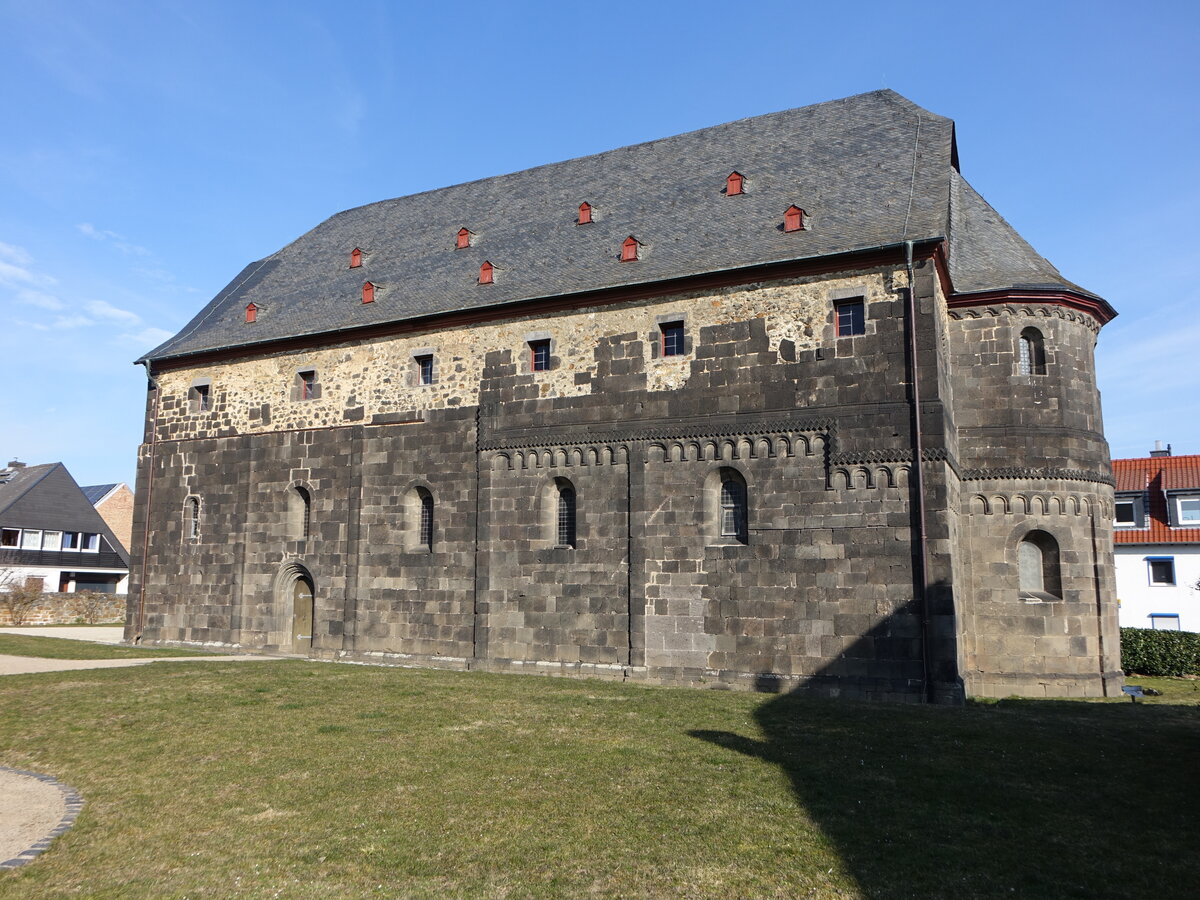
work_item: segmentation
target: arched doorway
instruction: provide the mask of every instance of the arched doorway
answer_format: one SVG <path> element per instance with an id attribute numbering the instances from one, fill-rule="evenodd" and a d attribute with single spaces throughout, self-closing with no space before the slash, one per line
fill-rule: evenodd
<path id="1" fill-rule="evenodd" d="M 298 573 L 291 585 L 292 617 L 292 648 L 294 652 L 308 652 L 312 647 L 314 616 L 314 594 L 311 579 L 306 575 Z"/>

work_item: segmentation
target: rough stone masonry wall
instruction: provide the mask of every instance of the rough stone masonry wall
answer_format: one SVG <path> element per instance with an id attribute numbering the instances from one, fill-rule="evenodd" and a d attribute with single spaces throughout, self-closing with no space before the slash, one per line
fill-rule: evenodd
<path id="1" fill-rule="evenodd" d="M 42 625 L 87 623 L 89 619 L 93 622 L 113 623 L 123 620 L 126 614 L 126 595 L 92 594 L 90 598 L 85 599 L 82 593 L 55 593 L 45 593 L 41 602 L 25 614 L 21 625 L 29 626 Z M 11 612 L 0 603 L 0 626 L 13 626 Z"/>
<path id="2" fill-rule="evenodd" d="M 914 605 L 910 411 L 905 375 L 903 272 L 886 268 L 575 311 L 547 317 L 161 373 L 162 406 L 152 468 L 144 446 L 139 492 L 155 471 L 144 619 L 146 640 L 225 643 L 290 651 L 290 601 L 280 596 L 281 572 L 301 565 L 317 586 L 313 654 L 370 657 L 389 655 L 497 668 L 542 666 L 689 682 L 715 680 L 750 686 L 767 680 L 868 696 L 913 698 L 920 695 L 920 616 Z M 715 540 L 712 500 L 722 467 L 740 472 L 750 488 L 748 545 Z M 554 478 L 566 478 L 578 489 L 579 537 L 575 550 L 552 547 L 544 507 Z M 420 486 L 436 500 L 434 551 L 411 551 L 408 494 Z M 314 533 L 305 541 L 289 536 L 287 494 L 297 484 L 312 494 Z M 833 303 L 854 295 L 867 299 L 867 334 L 837 338 Z M 681 358 L 658 358 L 659 324 L 683 320 L 688 350 Z M 410 384 L 414 355 L 433 348 L 438 361 L 435 390 Z M 552 341 L 552 371 L 529 372 L 526 341 L 546 336 Z M 318 397 L 290 400 L 295 372 L 308 365 L 317 371 Z M 214 409 L 192 412 L 186 393 L 198 379 L 209 379 Z M 936 359 L 930 304 L 923 303 L 922 353 Z M 201 535 L 186 537 L 187 498 L 201 502 Z M 944 419 L 935 381 L 925 396 L 931 423 Z M 951 553 L 944 536 L 934 557 Z M 954 678 L 953 633 L 947 677 Z"/>

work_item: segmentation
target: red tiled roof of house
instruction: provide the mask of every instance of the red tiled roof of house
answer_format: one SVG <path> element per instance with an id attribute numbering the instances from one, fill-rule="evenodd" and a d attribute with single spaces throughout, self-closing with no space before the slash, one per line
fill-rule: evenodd
<path id="1" fill-rule="evenodd" d="M 1119 528 L 1114 531 L 1114 542 L 1120 544 L 1149 544 L 1200 543 L 1200 528 L 1172 528 L 1169 523 L 1166 492 L 1188 490 L 1200 490 L 1200 455 L 1186 455 L 1112 460 L 1117 494 L 1144 491 L 1147 528 Z"/>

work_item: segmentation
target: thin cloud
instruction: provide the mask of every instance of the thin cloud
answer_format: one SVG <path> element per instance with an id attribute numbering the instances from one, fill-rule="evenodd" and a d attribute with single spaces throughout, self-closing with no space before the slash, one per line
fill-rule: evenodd
<path id="1" fill-rule="evenodd" d="M 81 315 L 74 315 L 70 316 L 60 316 L 56 317 L 53 323 L 53 327 L 57 329 L 71 329 L 94 325 L 95 321 Z"/>
<path id="2" fill-rule="evenodd" d="M 86 307 L 87 311 L 98 318 L 135 325 L 141 323 L 141 317 L 132 312 L 118 308 L 105 301 L 100 300 L 87 302 Z"/>
<path id="3" fill-rule="evenodd" d="M 173 336 L 173 332 L 154 327 L 147 327 L 136 332 L 124 333 L 117 338 L 123 343 L 148 349 L 157 347 Z"/>
<path id="4" fill-rule="evenodd" d="M 81 223 L 76 226 L 80 232 L 91 239 L 110 244 L 119 251 L 128 255 L 151 256 L 151 251 L 144 247 L 129 242 L 124 236 L 110 230 L 99 229 L 90 223 Z"/>
<path id="5" fill-rule="evenodd" d="M 25 304 L 53 311 L 64 309 L 66 305 L 55 296 L 38 290 L 30 289 L 18 289 L 15 293 L 17 300 Z"/>

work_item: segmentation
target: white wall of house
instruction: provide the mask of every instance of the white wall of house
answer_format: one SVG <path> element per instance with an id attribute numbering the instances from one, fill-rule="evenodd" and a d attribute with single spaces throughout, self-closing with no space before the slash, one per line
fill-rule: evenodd
<path id="1" fill-rule="evenodd" d="M 12 584 L 23 584 L 27 578 L 43 578 L 43 589 L 47 592 L 57 592 L 60 585 L 63 572 L 120 576 L 115 589 L 115 594 L 124 595 L 128 591 L 128 573 L 122 570 L 113 569 L 91 568 L 80 566 L 70 567 L 0 566 L 0 590 L 5 586 L 10 573 L 12 573 Z M 77 586 L 73 580 L 68 583 L 68 592 L 74 592 Z"/>
<path id="2" fill-rule="evenodd" d="M 1115 551 L 1116 586 L 1119 603 L 1119 622 L 1122 627 L 1181 629 L 1200 632 L 1200 592 L 1193 587 L 1200 579 L 1200 545 L 1182 544 L 1158 545 L 1117 545 Z M 1169 558 L 1173 567 L 1174 585 L 1152 583 L 1151 559 L 1163 563 Z M 1178 616 L 1178 623 L 1173 619 L 1151 618 L 1152 614 Z M 1164 567 L 1159 565 L 1159 578 Z"/>

